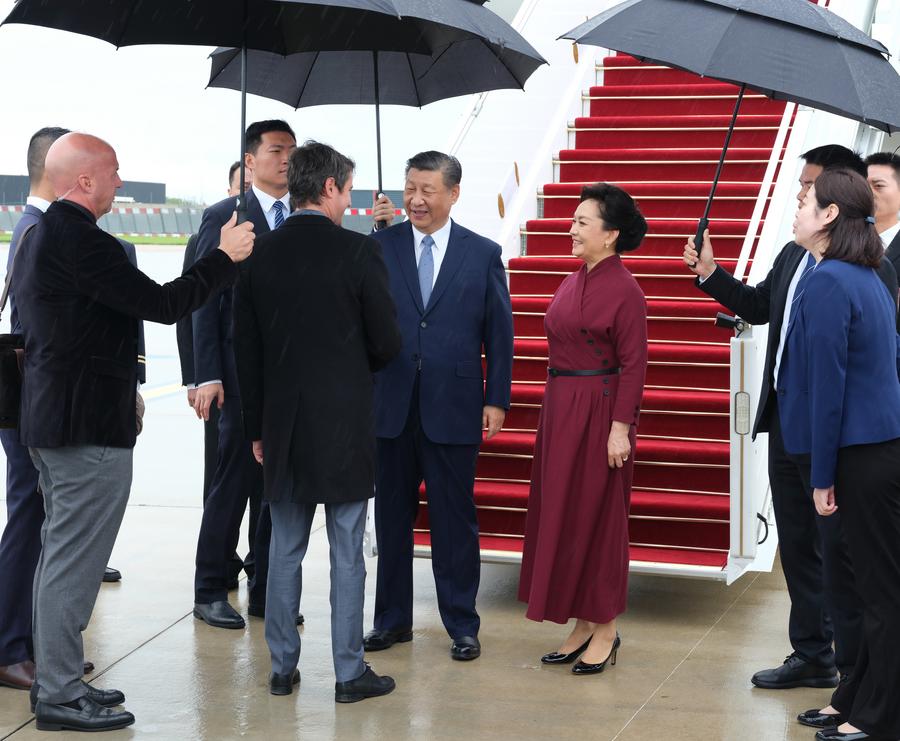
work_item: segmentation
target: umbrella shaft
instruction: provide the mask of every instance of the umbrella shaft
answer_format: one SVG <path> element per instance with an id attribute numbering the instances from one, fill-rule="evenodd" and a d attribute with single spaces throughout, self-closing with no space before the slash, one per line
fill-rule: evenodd
<path id="1" fill-rule="evenodd" d="M 726 155 L 731 141 L 746 88 L 746 85 L 742 84 L 738 94 L 729 128 L 727 132 L 722 152 L 711 187 L 711 191 L 707 201 L 704 213 L 698 225 L 694 240 L 695 249 L 699 255 L 703 245 L 703 233 L 708 228 L 711 209 L 717 188 L 724 166 Z"/>
<path id="2" fill-rule="evenodd" d="M 238 223 L 243 223 L 246 219 L 245 168 L 246 136 L 246 106 L 247 84 L 247 48 L 245 44 L 241 50 L 241 128 L 239 189 L 238 204 L 237 202 Z"/>

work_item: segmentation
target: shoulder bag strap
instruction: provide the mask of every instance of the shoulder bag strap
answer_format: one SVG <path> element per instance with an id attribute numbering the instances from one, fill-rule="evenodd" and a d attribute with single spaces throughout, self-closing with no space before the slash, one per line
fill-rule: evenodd
<path id="1" fill-rule="evenodd" d="M 15 255 L 7 273 L 2 293 L 0 296 L 0 318 L 2 318 L 2 313 L 5 309 L 7 304 L 11 281 L 15 263 Z M 26 228 L 22 234 L 16 247 L 17 253 L 23 247 L 26 238 L 30 233 L 36 224 L 32 224 Z"/>

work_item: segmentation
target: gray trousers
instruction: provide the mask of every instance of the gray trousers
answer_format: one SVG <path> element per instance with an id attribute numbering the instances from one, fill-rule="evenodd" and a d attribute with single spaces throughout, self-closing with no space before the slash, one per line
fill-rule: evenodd
<path id="1" fill-rule="evenodd" d="M 31 457 L 39 473 L 39 482 L 44 499 L 45 517 L 41 535 L 42 552 L 35 572 L 33 626 L 36 672 L 40 701 L 57 704 L 73 701 L 84 694 L 82 682 L 84 654 L 81 634 L 88 625 L 106 567 L 123 518 L 132 482 L 133 449 L 96 446 L 73 446 L 58 448 L 30 448 Z"/>
<path id="2" fill-rule="evenodd" d="M 365 669 L 363 658 L 363 617 L 366 570 L 362 550 L 367 505 L 366 501 L 338 504 L 325 504 L 326 526 L 330 549 L 330 590 L 332 651 L 336 682 L 350 681 L 361 676 Z M 301 646 L 296 620 L 302 589 L 302 561 L 307 549 L 316 505 L 287 502 L 269 502 L 272 526 L 265 620 L 265 635 L 271 654 L 273 673 L 289 674 L 297 667 Z"/>

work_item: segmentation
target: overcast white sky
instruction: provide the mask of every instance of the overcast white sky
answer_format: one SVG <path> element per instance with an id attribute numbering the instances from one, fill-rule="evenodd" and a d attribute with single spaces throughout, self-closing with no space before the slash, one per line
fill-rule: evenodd
<path id="1" fill-rule="evenodd" d="M 0 27 L 0 68 L 3 72 L 4 106 L 0 114 L 0 174 L 25 174 L 25 154 L 29 137 L 40 127 L 54 125 L 90 132 L 108 140 L 117 150 L 123 179 L 166 182 L 168 195 L 214 202 L 224 197 L 228 166 L 238 157 L 240 126 L 239 93 L 207 88 L 210 47 L 140 46 L 118 49 L 96 39 L 38 27 L 10 25 Z M 248 121 L 266 118 L 288 119 L 300 139 L 313 138 L 329 143 L 357 160 L 356 188 L 375 188 L 374 109 L 351 106 L 306 108 L 296 112 L 283 104 L 249 95 Z M 385 189 L 402 187 L 403 164 L 408 156 L 423 149 L 444 148 L 465 110 L 467 98 L 435 103 L 423 109 L 384 106 L 382 117 Z M 5 18 L 13 6 L 12 0 L 0 0 L 0 18 Z"/>

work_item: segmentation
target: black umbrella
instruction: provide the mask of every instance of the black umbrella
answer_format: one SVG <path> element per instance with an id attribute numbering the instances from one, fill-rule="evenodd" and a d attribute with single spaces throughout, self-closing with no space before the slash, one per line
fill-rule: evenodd
<path id="1" fill-rule="evenodd" d="M 867 123 L 890 133 L 900 129 L 900 77 L 887 60 L 888 49 L 834 13 L 807 0 L 627 0 L 559 37 L 621 51 L 644 61 L 651 61 L 741 86 L 707 205 L 694 240 L 698 253 L 744 92 L 748 87 L 774 99 L 792 101 Z"/>
<path id="2" fill-rule="evenodd" d="M 429 54 L 391 51 L 326 51 L 306 52 L 284 56 L 267 52 L 249 51 L 248 77 L 244 83 L 241 77 L 240 49 L 221 48 L 212 53 L 209 86 L 238 90 L 281 101 L 295 108 L 331 104 L 375 105 L 378 173 L 378 190 L 383 191 L 382 173 L 380 105 L 387 104 L 421 107 L 429 103 L 452 97 L 498 89 L 521 89 L 527 79 L 545 60 L 522 39 L 517 49 L 476 38 L 463 38 Z"/>
<path id="3" fill-rule="evenodd" d="M 19 0 L 4 22 L 37 25 L 93 36 L 118 46 L 142 44 L 174 44 L 239 47 L 242 51 L 242 79 L 247 75 L 247 50 L 252 49 L 288 54 L 316 50 L 404 51 L 430 55 L 457 42 L 475 39 L 500 47 L 510 55 L 537 53 L 500 17 L 483 7 L 483 0 Z M 245 93 L 242 97 L 241 130 L 241 183 L 243 178 L 246 120 Z M 242 194 L 237 209 L 242 213 L 246 210 Z"/>

